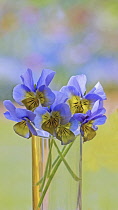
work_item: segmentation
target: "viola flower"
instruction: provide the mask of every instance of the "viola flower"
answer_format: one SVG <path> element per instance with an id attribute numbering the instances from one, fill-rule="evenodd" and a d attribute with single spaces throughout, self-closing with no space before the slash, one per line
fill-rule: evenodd
<path id="1" fill-rule="evenodd" d="M 80 130 L 81 134 L 83 137 L 84 142 L 88 141 L 94 138 L 96 134 L 96 130 L 98 129 L 97 125 L 101 125 L 105 123 L 106 121 L 106 116 L 103 114 L 107 111 L 103 108 L 101 101 L 99 100 L 95 102 L 92 109 L 88 111 L 87 112 L 86 114 L 78 113 L 74 114 L 74 116 L 73 116 L 80 124 Z"/>
<path id="2" fill-rule="evenodd" d="M 60 140 L 62 144 L 66 144 L 74 140 L 75 138 L 74 132 L 77 128 L 78 127 L 78 123 L 76 119 L 71 118 L 71 114 L 70 109 L 68 105 L 64 103 L 66 99 L 66 97 L 63 93 L 59 92 L 55 92 L 56 98 L 54 103 L 50 108 L 40 107 L 36 108 L 34 112 L 36 115 L 35 119 L 34 120 L 34 124 L 40 131 L 41 129 L 41 128 L 45 131 L 49 133 L 53 136 Z"/>
<path id="3" fill-rule="evenodd" d="M 45 106 L 43 107 L 49 106 L 53 103 L 55 99 L 55 95 L 54 94 L 48 86 L 52 80 L 55 74 L 55 72 L 51 70 L 47 69 L 44 69 L 41 74 L 37 83 L 38 84 L 34 84 L 34 82 L 32 72 L 29 68 L 25 73 L 26 74 L 21 75 L 21 79 L 23 83 L 24 84 L 17 85 L 13 90 L 13 97 L 16 102 L 21 105 L 25 105 L 25 107 L 29 110 L 34 111 L 36 107 L 37 107 L 40 105 Z"/>
<path id="4" fill-rule="evenodd" d="M 60 91 L 67 94 L 68 99 L 68 103 L 70 107 L 71 111 L 72 114 L 79 113 L 85 113 L 89 110 L 91 110 L 94 103 L 98 100 L 105 100 L 106 98 L 106 96 L 102 87 L 100 83 L 99 82 L 95 85 L 93 89 L 86 94 L 86 83 L 87 79 L 85 75 L 81 74 L 83 75 L 72 76 L 69 81 L 67 85 L 68 86 L 63 86 Z"/>
<path id="5" fill-rule="evenodd" d="M 77 133 L 76 131 L 78 127 L 78 121 L 72 117 L 71 118 L 68 123 L 63 125 L 61 124 L 57 127 L 56 132 L 56 138 L 60 140 L 61 142 L 61 144 L 65 145 L 73 141 L 73 140 L 77 137 L 75 136 L 80 134 L 80 132 Z"/>
<path id="6" fill-rule="evenodd" d="M 34 119 L 36 115 L 32 112 L 28 110 L 19 108 L 16 108 L 10 100 L 6 100 L 2 103 L 4 103 L 4 105 L 8 111 L 4 113 L 4 115 L 7 119 L 17 122 L 13 127 L 14 131 L 19 135 L 25 138 L 29 138 L 33 135 L 37 135 L 37 134 L 32 123 L 32 122 Z"/>

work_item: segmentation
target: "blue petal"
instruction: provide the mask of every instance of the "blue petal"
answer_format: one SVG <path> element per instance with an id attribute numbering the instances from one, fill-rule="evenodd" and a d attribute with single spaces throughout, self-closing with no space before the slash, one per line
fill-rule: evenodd
<path id="1" fill-rule="evenodd" d="M 35 119 L 34 120 L 34 124 L 36 128 L 37 135 L 45 138 L 48 138 L 50 134 L 47 132 L 43 130 L 42 131 L 41 125 L 42 127 L 42 116 L 47 113 L 49 114 L 49 112 L 48 112 L 46 107 L 39 107 L 37 108 L 36 108 L 34 112 L 36 115 Z"/>
<path id="2" fill-rule="evenodd" d="M 100 101 L 98 99 L 94 104 L 91 111 L 92 114 L 96 113 L 99 109 Z"/>
<path id="3" fill-rule="evenodd" d="M 73 86 L 64 86 L 59 90 L 63 93 L 66 94 L 68 98 L 71 98 L 73 95 L 78 96 L 79 93 L 78 93 L 77 89 Z"/>
<path id="4" fill-rule="evenodd" d="M 26 93 L 31 91 L 30 90 L 30 89 L 24 85 L 18 85 L 14 87 L 13 92 L 13 97 L 16 102 L 21 105 L 25 105 L 21 102 L 24 98 L 25 100 Z"/>
<path id="5" fill-rule="evenodd" d="M 99 109 L 102 109 L 103 107 L 103 100 L 100 100 L 99 103 Z"/>
<path id="6" fill-rule="evenodd" d="M 51 106 L 51 110 L 53 110 L 54 107 L 59 104 L 64 103 L 65 103 L 68 98 L 67 98 L 66 94 L 63 93 L 58 91 L 53 91 L 55 95 L 55 101 L 54 102 Z"/>
<path id="7" fill-rule="evenodd" d="M 55 99 L 55 94 L 51 91 L 52 90 L 44 85 L 42 86 L 38 89 L 38 90 L 43 93 L 44 99 L 44 103 L 40 104 L 43 106 L 47 107 L 53 104 L 53 103 Z"/>
<path id="8" fill-rule="evenodd" d="M 87 115 L 88 114 L 77 113 L 73 115 L 74 119 L 76 119 L 78 122 L 83 123 Z"/>
<path id="9" fill-rule="evenodd" d="M 27 70 L 22 76 L 21 74 L 21 78 L 24 85 L 28 87 L 30 90 L 34 92 L 35 88 L 34 90 L 34 83 L 32 74 L 32 70 L 28 69 Z"/>
<path id="10" fill-rule="evenodd" d="M 105 110 L 104 114 L 106 111 L 106 110 L 107 109 L 103 108 L 103 100 L 100 100 L 99 103 L 99 110 L 102 109 L 104 109 Z"/>
<path id="11" fill-rule="evenodd" d="M 97 126 L 93 124 L 92 127 L 95 131 L 99 129 L 98 128 Z"/>
<path id="12" fill-rule="evenodd" d="M 40 77 L 37 83 L 37 90 L 40 86 L 44 85 L 48 86 L 52 80 L 55 74 L 55 72 L 49 69 L 43 69 Z"/>
<path id="13" fill-rule="evenodd" d="M 9 100 L 5 100 L 3 103 L 3 104 L 10 113 L 14 115 L 16 108 L 13 103 Z"/>
<path id="14" fill-rule="evenodd" d="M 4 115 L 7 119 L 12 120 L 18 122 L 19 122 L 19 120 L 16 115 L 16 108 L 13 103 L 9 100 L 5 100 L 3 103 L 6 108 L 9 112 L 4 113 Z"/>
<path id="15" fill-rule="evenodd" d="M 104 113 L 105 115 L 106 110 L 107 109 L 104 108 L 100 109 L 95 113 L 92 115 L 92 118 L 102 116 Z"/>
<path id="16" fill-rule="evenodd" d="M 78 120 L 76 120 L 73 116 L 70 120 L 71 125 L 70 128 L 70 129 L 74 134 L 76 136 L 80 134 L 80 124 Z"/>
<path id="17" fill-rule="evenodd" d="M 48 113 L 47 108 L 43 107 L 45 108 L 41 107 L 37 107 L 39 108 L 36 108 L 34 112 L 36 115 L 35 120 L 34 118 L 34 123 L 36 128 L 41 130 L 42 120 L 42 116 L 47 113 Z"/>
<path id="18" fill-rule="evenodd" d="M 31 133 L 36 136 L 38 135 L 36 130 L 32 123 L 28 121 L 26 123 Z"/>
<path id="19" fill-rule="evenodd" d="M 98 100 L 102 100 L 102 99 L 99 95 L 95 94 L 87 94 L 86 96 L 85 94 L 85 99 L 86 99 L 94 103 L 95 102 Z"/>
<path id="20" fill-rule="evenodd" d="M 26 109 L 28 118 L 32 123 L 34 119 L 36 116 L 36 114 L 31 111 L 27 110 Z"/>
<path id="21" fill-rule="evenodd" d="M 70 130 L 74 132 L 75 131 L 77 130 L 79 125 L 78 120 L 77 120 L 73 117 L 72 116 L 69 122 L 71 125 L 70 126 Z"/>
<path id="22" fill-rule="evenodd" d="M 39 106 L 41 107 L 37 107 L 34 112 L 36 115 L 44 115 L 47 111 L 48 113 L 48 108 L 47 107 L 43 107 Z"/>
<path id="23" fill-rule="evenodd" d="M 24 119 L 25 121 L 25 118 L 30 119 L 28 120 L 33 121 L 36 115 L 31 111 L 25 109 L 17 108 L 16 109 L 16 116 L 20 119 Z"/>
<path id="24" fill-rule="evenodd" d="M 90 116 L 86 119 L 85 118 L 84 123 L 87 123 L 89 121 L 95 121 L 95 120 L 100 118 L 104 116 L 103 113 L 104 115 L 104 109 L 102 110 L 100 110 L 94 114 L 90 114 L 92 115 Z M 106 116 L 105 117 L 106 119 Z M 94 123 L 93 122 L 93 124 L 94 124 Z"/>
<path id="25" fill-rule="evenodd" d="M 82 74 L 83 75 L 72 76 L 69 81 L 68 84 L 68 86 L 74 86 L 76 88 L 79 93 L 79 95 L 83 97 L 86 91 L 86 80 L 87 82 L 86 76 Z"/>
<path id="26" fill-rule="evenodd" d="M 9 113 L 8 111 L 4 113 L 5 118 L 9 120 L 16 121 L 14 122 L 19 122 L 22 121 L 17 118 L 18 117 L 13 117 L 10 113 L 10 111 Z"/>
<path id="27" fill-rule="evenodd" d="M 101 82 L 98 82 L 91 91 L 90 90 L 88 94 L 96 94 L 99 95 L 104 101 L 106 99 L 106 95 L 101 84 L 99 83 Z"/>
<path id="28" fill-rule="evenodd" d="M 107 118 L 105 115 L 103 116 L 101 116 L 96 119 L 95 119 L 93 124 L 94 126 L 97 125 L 101 125 L 105 123 Z"/>
<path id="29" fill-rule="evenodd" d="M 53 111 L 56 111 L 60 113 L 61 118 L 61 122 L 59 123 L 64 124 L 68 123 L 71 117 L 71 114 L 69 106 L 67 104 L 61 103 L 63 104 L 58 104 L 58 105 L 54 107 Z"/>
<path id="30" fill-rule="evenodd" d="M 92 116 L 96 116 L 103 115 L 106 111 L 106 109 L 101 106 L 101 100 L 100 102 L 99 100 L 95 102 L 92 108 L 91 113 Z M 102 105 L 103 105 L 103 104 L 102 103 Z"/>

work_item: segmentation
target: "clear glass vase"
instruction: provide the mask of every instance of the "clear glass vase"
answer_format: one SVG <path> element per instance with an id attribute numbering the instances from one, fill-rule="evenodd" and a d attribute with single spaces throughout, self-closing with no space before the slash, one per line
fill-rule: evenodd
<path id="1" fill-rule="evenodd" d="M 72 175 L 68 169 L 67 165 L 65 163 L 59 155 L 58 151 L 54 144 L 53 145 L 51 151 L 50 162 L 48 159 L 50 148 L 50 140 L 48 139 L 43 139 L 39 137 L 33 136 L 32 139 L 32 183 L 33 205 L 33 210 L 82 210 L 82 179 L 78 180 L 74 179 Z M 66 162 L 69 166 L 71 170 L 76 176 L 77 177 L 81 178 L 82 176 L 82 138 L 78 137 L 74 142 L 64 146 L 60 144 L 60 141 L 56 140 L 55 141 Z M 50 167 L 50 171 L 48 171 L 49 175 L 45 178 L 45 182 L 44 186 L 42 190 L 40 190 L 42 183 L 42 177 L 44 178 L 46 171 L 46 167 L 47 161 L 49 161 Z M 55 167 L 58 163 L 58 167 L 56 169 L 54 174 L 53 174 Z M 38 206 L 41 199 L 42 201 L 39 208 Z M 40 184 L 39 182 L 37 186 L 36 184 L 40 179 Z M 45 197 L 42 200 L 42 194 Z M 62 152 L 64 148 L 65 146 L 65 148 L 64 152 Z M 68 152 L 66 154 L 66 152 L 68 148 Z M 45 192 L 45 196 L 44 194 L 44 190 Z M 48 186 L 47 188 L 45 187 Z"/>

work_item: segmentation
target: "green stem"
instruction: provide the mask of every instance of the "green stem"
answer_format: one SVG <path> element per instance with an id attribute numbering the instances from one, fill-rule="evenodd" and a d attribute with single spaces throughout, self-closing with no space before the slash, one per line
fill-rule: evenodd
<path id="1" fill-rule="evenodd" d="M 54 167 L 57 162 L 60 158 L 60 155 L 58 155 L 58 156 L 55 160 L 52 165 L 52 169 Z M 43 176 L 36 184 L 37 185 L 41 184 L 43 180 Z M 66 145 L 64 146 L 63 147 L 63 148 L 61 152 L 62 154 L 66 148 L 67 145 Z M 65 157 L 64 153 L 63 156 L 64 157 Z"/>
<path id="2" fill-rule="evenodd" d="M 45 187 L 43 192 L 42 193 L 38 206 L 39 207 L 40 207 L 42 203 L 46 193 L 53 178 L 58 168 L 62 161 L 62 159 L 60 158 L 54 168 L 51 174 L 50 175 Z M 68 152 L 72 145 L 73 145 L 74 141 L 73 142 L 72 141 L 66 149 L 63 156 L 65 156 Z"/>
<path id="3" fill-rule="evenodd" d="M 57 152 L 58 152 L 66 167 L 69 172 L 74 179 L 75 181 L 79 181 L 81 179 L 77 176 L 76 175 L 72 170 L 67 162 L 63 156 L 63 155 L 60 151 L 55 141 L 54 140 L 54 144 L 57 150 Z"/>
<path id="4" fill-rule="evenodd" d="M 56 164 L 60 157 L 60 155 L 58 155 L 58 156 L 55 160 L 52 165 L 52 169 L 53 168 L 55 164 Z M 64 152 L 67 146 L 66 144 L 64 147 L 63 145 L 63 148 L 61 152 L 63 154 L 63 158 L 64 156 L 63 152 Z"/>
<path id="5" fill-rule="evenodd" d="M 50 148 L 47 161 L 45 170 L 44 175 L 42 179 L 43 179 L 42 182 L 41 186 L 39 191 L 41 192 L 43 190 L 45 183 L 48 172 L 48 170 L 50 159 L 52 148 L 54 142 L 53 138 L 50 144 Z M 37 182 L 37 184 L 38 184 L 38 183 Z"/>
<path id="6" fill-rule="evenodd" d="M 41 184 L 43 180 L 43 176 L 36 184 L 37 185 Z"/>
<path id="7" fill-rule="evenodd" d="M 48 168 L 47 177 L 49 177 L 51 171 L 52 165 L 52 152 L 51 154 L 52 148 L 51 139 L 49 139 L 49 148 L 50 154 L 49 159 Z M 54 142 L 53 138 L 52 141 Z"/>
<path id="8" fill-rule="evenodd" d="M 81 179 L 79 183 L 78 196 L 77 209 L 82 210 L 82 151 L 83 139 L 81 135 L 80 136 L 80 154 L 79 169 L 79 175 Z"/>

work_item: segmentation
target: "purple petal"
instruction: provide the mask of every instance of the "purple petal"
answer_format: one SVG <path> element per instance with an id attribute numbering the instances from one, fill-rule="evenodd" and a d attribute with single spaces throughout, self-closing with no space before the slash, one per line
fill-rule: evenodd
<path id="1" fill-rule="evenodd" d="M 69 122 L 70 124 L 70 130 L 73 132 L 77 130 L 79 125 L 78 121 L 73 117 L 72 116 Z"/>
<path id="2" fill-rule="evenodd" d="M 105 115 L 103 116 L 101 116 L 96 119 L 95 119 L 93 124 L 94 126 L 99 125 L 101 125 L 105 123 L 107 118 Z"/>
<path id="3" fill-rule="evenodd" d="M 26 109 L 16 108 L 16 115 L 19 119 L 23 119 L 27 118 L 31 121 L 33 121 L 36 115 L 31 111 L 30 111 Z"/>
<path id="4" fill-rule="evenodd" d="M 92 125 L 92 127 L 95 131 L 99 129 L 98 128 L 96 125 Z"/>
<path id="5" fill-rule="evenodd" d="M 85 99 L 86 99 L 94 103 L 95 102 L 98 100 L 102 100 L 102 99 L 99 95 L 95 94 L 87 94 L 86 96 L 85 94 Z"/>
<path id="6" fill-rule="evenodd" d="M 43 69 L 40 77 L 37 83 L 37 90 L 40 86 L 44 85 L 48 86 L 52 80 L 55 74 L 55 72 L 49 69 Z"/>
<path id="7" fill-rule="evenodd" d="M 36 108 L 34 112 L 36 115 L 35 119 L 34 120 L 35 127 L 38 129 L 41 129 L 42 121 L 42 116 L 47 113 L 50 113 L 46 110 L 48 109 L 44 107 L 40 107 Z"/>
<path id="8" fill-rule="evenodd" d="M 34 112 L 36 115 L 42 115 L 46 113 L 47 111 L 48 113 L 48 108 L 47 107 L 43 107 L 39 106 L 41 107 L 37 107 Z"/>
<path id="9" fill-rule="evenodd" d="M 43 106 L 47 107 L 53 104 L 53 103 L 55 99 L 55 94 L 51 91 L 52 90 L 44 85 L 42 86 L 38 89 L 38 90 L 43 93 L 44 99 L 44 103 L 40 104 Z"/>
<path id="10" fill-rule="evenodd" d="M 26 123 L 30 131 L 33 135 L 37 136 L 37 132 L 35 128 L 31 122 L 27 121 Z"/>
<path id="11" fill-rule="evenodd" d="M 99 83 L 101 82 L 98 82 L 91 91 L 90 90 L 88 94 L 96 94 L 99 95 L 104 101 L 106 99 L 106 95 L 101 84 Z"/>
<path id="12" fill-rule="evenodd" d="M 69 106 L 67 104 L 61 103 L 63 104 L 58 104 L 58 105 L 54 107 L 53 111 L 56 111 L 60 113 L 61 119 L 61 124 L 65 124 L 68 123 L 71 117 L 71 114 Z"/>
<path id="13" fill-rule="evenodd" d="M 14 114 L 16 109 L 16 108 L 13 103 L 9 100 L 5 100 L 3 103 L 4 107 L 5 106 L 8 111 L 10 111 L 10 113 Z"/>
<path id="14" fill-rule="evenodd" d="M 83 123 L 87 115 L 85 114 L 79 113 L 77 113 L 73 115 L 74 119 L 76 119 L 78 122 Z"/>
<path id="15" fill-rule="evenodd" d="M 13 97 L 16 102 L 21 105 L 23 105 L 23 103 L 21 102 L 24 98 L 25 99 L 27 91 L 28 92 L 30 92 L 30 89 L 24 85 L 18 85 L 14 87 L 13 92 Z"/>
<path id="16" fill-rule="evenodd" d="M 87 82 L 86 76 L 82 74 L 83 75 L 72 76 L 69 81 L 68 84 L 68 86 L 74 86 L 76 88 L 79 93 L 79 95 L 83 97 L 86 91 L 86 80 Z"/>
<path id="17" fill-rule="evenodd" d="M 78 93 L 77 89 L 73 86 L 64 86 L 59 90 L 63 93 L 66 94 L 68 98 L 70 98 L 74 95 L 77 96 L 78 94 Z"/>
<path id="18" fill-rule="evenodd" d="M 4 113 L 4 115 L 7 119 L 12 120 L 18 122 L 19 121 L 16 115 L 16 108 L 13 103 L 9 100 L 5 100 L 3 103 L 6 108 L 9 112 Z"/>
<path id="19" fill-rule="evenodd" d="M 103 103 L 101 103 L 101 100 L 100 102 L 99 100 L 95 102 L 92 108 L 91 112 L 92 118 L 95 116 L 103 115 L 106 111 L 106 109 L 102 107 Z"/>
<path id="20" fill-rule="evenodd" d="M 9 120 L 15 121 L 16 122 L 20 122 L 21 120 L 14 116 L 14 117 L 10 114 L 11 113 L 7 111 L 7 112 L 4 113 L 5 118 Z"/>
<path id="21" fill-rule="evenodd" d="M 51 105 L 51 109 L 52 111 L 54 107 L 59 104 L 64 103 L 65 103 L 68 98 L 67 98 L 66 94 L 63 93 L 59 91 L 53 91 L 55 95 L 55 100 L 53 104 Z"/>
<path id="22" fill-rule="evenodd" d="M 94 104 L 91 111 L 92 114 L 96 113 L 99 108 L 100 102 L 98 99 Z"/>
<path id="23" fill-rule="evenodd" d="M 28 87 L 30 90 L 34 92 L 35 88 L 34 90 L 34 83 L 32 74 L 32 70 L 28 69 L 27 70 L 22 76 L 21 74 L 21 78 L 24 85 Z"/>

